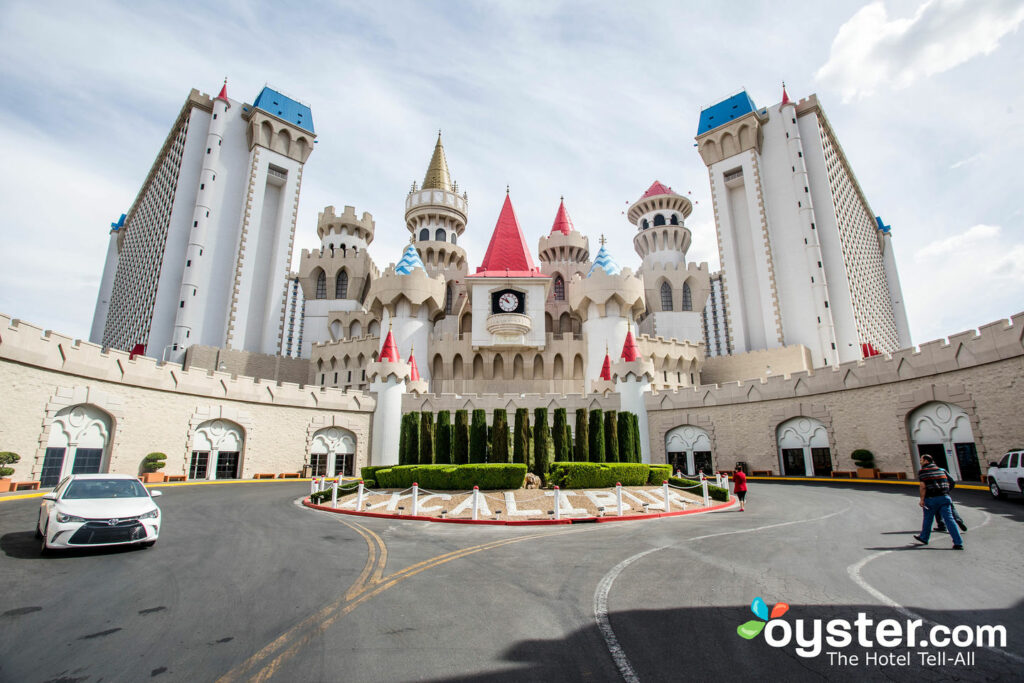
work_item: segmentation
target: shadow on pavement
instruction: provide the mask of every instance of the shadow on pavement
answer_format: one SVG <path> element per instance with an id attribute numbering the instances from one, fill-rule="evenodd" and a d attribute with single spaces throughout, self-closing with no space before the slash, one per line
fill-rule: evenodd
<path id="1" fill-rule="evenodd" d="M 80 548 L 65 550 L 55 550 L 44 556 L 40 553 L 41 541 L 35 537 L 35 531 L 29 531 L 11 532 L 0 536 L 0 550 L 7 556 L 15 559 L 30 560 L 56 560 L 92 556 L 97 556 L 130 552 L 141 549 L 141 546 L 124 545 L 120 546 L 106 546 L 94 548 Z"/>

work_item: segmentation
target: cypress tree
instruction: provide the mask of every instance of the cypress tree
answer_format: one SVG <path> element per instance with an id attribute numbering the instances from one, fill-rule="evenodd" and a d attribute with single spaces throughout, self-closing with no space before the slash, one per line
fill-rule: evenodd
<path id="1" fill-rule="evenodd" d="M 420 414 L 417 412 L 410 412 L 405 417 L 408 421 L 406 426 L 407 434 L 404 452 L 400 452 L 400 464 L 417 464 L 419 460 L 419 430 Z"/>
<path id="2" fill-rule="evenodd" d="M 507 420 L 507 411 L 504 409 L 495 409 L 493 418 L 491 434 L 491 457 L 490 462 L 501 463 L 505 463 L 509 462 L 509 434 Z"/>
<path id="3" fill-rule="evenodd" d="M 607 462 L 620 462 L 620 458 L 618 444 L 617 417 L 616 411 L 609 411 L 604 414 L 605 430 L 605 456 Z"/>
<path id="4" fill-rule="evenodd" d="M 634 458 L 634 462 L 638 463 L 642 462 L 641 438 L 640 433 L 638 416 L 635 414 L 631 414 L 632 436 L 633 445 L 634 449 L 633 454 Z"/>
<path id="5" fill-rule="evenodd" d="M 407 451 L 408 429 L 408 414 L 402 416 L 400 427 L 400 436 L 398 458 L 399 465 L 405 465 L 405 455 Z"/>
<path id="6" fill-rule="evenodd" d="M 515 413 L 515 417 L 513 443 L 513 459 L 515 463 L 519 463 L 526 464 L 528 455 L 528 429 L 529 425 L 528 416 L 528 410 L 524 408 L 518 408 Z"/>
<path id="7" fill-rule="evenodd" d="M 534 460 L 534 425 L 527 423 L 527 460 L 526 464 L 529 471 L 532 471 Z"/>
<path id="8" fill-rule="evenodd" d="M 469 448 L 469 458 L 471 463 L 482 463 L 486 462 L 487 452 L 487 434 L 486 415 L 484 409 L 475 409 L 472 414 L 472 422 L 470 431 Z"/>
<path id="9" fill-rule="evenodd" d="M 452 437 L 452 459 L 454 465 L 469 464 L 469 415 L 467 410 L 457 410 L 456 413 Z"/>
<path id="10" fill-rule="evenodd" d="M 559 462 L 566 462 L 570 460 L 570 441 L 566 440 L 567 433 L 566 408 L 556 408 L 554 412 L 553 431 L 552 435 L 554 447 L 554 461 Z"/>
<path id="11" fill-rule="evenodd" d="M 589 435 L 589 456 L 591 462 L 605 462 L 605 442 L 603 420 L 603 411 L 599 409 L 590 410 Z"/>
<path id="12" fill-rule="evenodd" d="M 419 464 L 424 465 L 434 464 L 433 417 L 433 412 L 425 411 L 421 413 L 420 428 L 420 441 Z"/>
<path id="13" fill-rule="evenodd" d="M 534 459 L 532 471 L 543 480 L 547 475 L 549 465 L 548 456 L 548 451 L 550 439 L 550 435 L 547 422 L 547 408 L 536 408 L 534 420 Z"/>
<path id="14" fill-rule="evenodd" d="M 576 410 L 574 460 L 576 462 L 587 462 L 589 459 L 589 444 L 587 414 L 585 409 L 580 408 Z"/>
<path id="15" fill-rule="evenodd" d="M 439 464 L 451 464 L 452 460 L 451 440 L 452 436 L 452 429 L 450 421 L 450 412 L 446 410 L 439 412 L 435 432 L 435 462 Z"/>
<path id="16" fill-rule="evenodd" d="M 634 462 L 632 454 L 631 431 L 629 412 L 619 412 L 617 416 L 617 429 L 619 449 L 619 461 L 629 463 Z"/>

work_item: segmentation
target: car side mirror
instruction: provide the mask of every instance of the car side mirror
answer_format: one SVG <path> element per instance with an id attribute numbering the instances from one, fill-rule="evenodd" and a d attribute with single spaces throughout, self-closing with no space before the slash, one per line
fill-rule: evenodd
<path id="1" fill-rule="evenodd" d="M 42 497 L 43 500 L 51 501 L 55 501 L 57 500 L 57 496 L 53 493 L 52 492 L 44 495 Z"/>
<path id="2" fill-rule="evenodd" d="M 995 468 L 999 468 L 999 465 L 995 462 L 991 462 L 990 461 L 989 466 Z"/>
<path id="3" fill-rule="evenodd" d="M 162 491 L 160 490 L 151 490 L 150 493 L 151 497 L 158 497 L 162 495 Z"/>

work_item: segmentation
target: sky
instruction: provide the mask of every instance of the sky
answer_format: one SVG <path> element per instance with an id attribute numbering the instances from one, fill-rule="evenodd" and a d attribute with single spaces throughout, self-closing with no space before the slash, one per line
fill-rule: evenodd
<path id="1" fill-rule="evenodd" d="M 469 225 L 462 241 L 472 269 L 482 260 L 507 187 L 535 259 L 538 238 L 550 231 L 561 195 L 577 229 L 590 237 L 592 255 L 602 233 L 622 266 L 638 267 L 626 210 L 656 178 L 694 200 L 688 260 L 719 268 L 708 174 L 693 142 L 701 109 L 745 88 L 759 108 L 780 102 L 782 80 L 793 99 L 817 94 L 874 212 L 889 225 L 915 344 L 985 325 L 1024 310 L 1024 174 L 1024 88 L 1024 2 L 1018 0 L 907 0 L 755 3 L 749 2 L 312 2 L 29 2 L 0 2 L 0 238 L 5 264 L 0 270 L 0 312 L 75 337 L 88 338 L 107 247 L 110 223 L 128 210 L 191 88 L 215 95 L 226 77 L 231 98 L 251 102 L 266 83 L 311 106 L 318 140 L 304 170 L 295 249 L 317 248 L 316 213 L 329 205 L 371 212 L 377 227 L 370 253 L 381 268 L 398 260 L 407 241 L 403 203 L 413 181 L 421 182 L 440 129 L 452 176 L 469 195 Z"/>

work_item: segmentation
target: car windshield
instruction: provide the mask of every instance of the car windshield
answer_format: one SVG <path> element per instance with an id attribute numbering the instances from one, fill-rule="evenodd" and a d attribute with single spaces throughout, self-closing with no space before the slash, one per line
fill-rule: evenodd
<path id="1" fill-rule="evenodd" d="M 84 479 L 71 481 L 64 494 L 62 499 L 95 499 L 118 498 L 133 498 L 148 497 L 148 493 L 138 480 L 127 479 Z"/>

